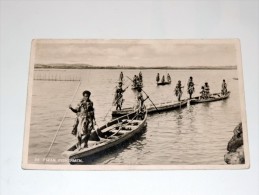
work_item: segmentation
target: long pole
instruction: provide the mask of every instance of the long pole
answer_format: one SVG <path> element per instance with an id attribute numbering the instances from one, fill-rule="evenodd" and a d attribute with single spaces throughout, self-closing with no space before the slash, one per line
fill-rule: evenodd
<path id="1" fill-rule="evenodd" d="M 53 139 L 47 153 L 45 157 L 45 159 L 44 164 L 46 161 L 46 159 L 48 156 L 54 143 L 59 131 L 66 116 L 68 111 L 68 109 L 66 109 L 66 111 L 64 115 L 63 116 L 62 121 L 61 121 L 59 126 Z M 81 84 L 81 81 L 79 81 L 79 83 L 75 92 L 72 99 L 70 104 L 72 104 L 73 101 Z"/>
<path id="2" fill-rule="evenodd" d="M 153 105 L 156 109 L 158 112 L 159 114 L 159 111 L 153 102 L 144 90 L 142 88 L 142 91 L 146 94 L 144 95 L 148 96 L 148 98 Z M 127 76 L 127 78 L 129 78 L 133 83 L 133 80 Z"/>

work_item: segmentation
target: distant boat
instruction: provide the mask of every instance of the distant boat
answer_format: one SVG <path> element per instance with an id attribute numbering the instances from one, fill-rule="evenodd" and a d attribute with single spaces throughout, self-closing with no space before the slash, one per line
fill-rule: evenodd
<path id="1" fill-rule="evenodd" d="M 237 77 L 235 77 L 231 79 L 235 80 L 239 80 L 238 79 Z"/>
<path id="2" fill-rule="evenodd" d="M 167 82 L 160 82 L 156 84 L 158 85 L 167 85 L 171 84 L 171 81 Z"/>

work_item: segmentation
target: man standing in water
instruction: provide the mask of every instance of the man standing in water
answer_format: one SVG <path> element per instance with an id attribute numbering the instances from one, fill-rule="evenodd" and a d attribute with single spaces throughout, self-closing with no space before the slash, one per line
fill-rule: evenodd
<path id="1" fill-rule="evenodd" d="M 112 104 L 116 105 L 116 110 L 121 110 L 123 102 L 124 102 L 123 95 L 123 94 L 126 90 L 128 87 L 127 87 L 124 89 L 122 89 L 122 82 L 119 82 L 119 84 L 116 89 L 114 101 L 114 103 Z"/>
<path id="2" fill-rule="evenodd" d="M 74 108 L 70 105 L 69 104 L 69 109 L 71 109 L 75 114 L 76 112 L 77 116 L 75 122 L 73 126 L 72 134 L 76 136 L 78 140 L 78 142 L 77 146 L 80 151 L 82 143 L 84 143 L 84 147 L 88 147 L 88 141 L 90 137 L 91 131 L 94 127 L 96 124 L 94 112 L 93 102 L 90 99 L 91 92 L 86 90 L 86 91 L 83 92 L 83 97 L 82 99 L 76 108 Z"/>
<path id="3" fill-rule="evenodd" d="M 187 85 L 188 88 L 187 91 L 189 95 L 190 100 L 192 98 L 192 94 L 193 94 L 195 89 L 194 88 L 194 84 L 193 79 L 194 78 L 190 77 Z"/>

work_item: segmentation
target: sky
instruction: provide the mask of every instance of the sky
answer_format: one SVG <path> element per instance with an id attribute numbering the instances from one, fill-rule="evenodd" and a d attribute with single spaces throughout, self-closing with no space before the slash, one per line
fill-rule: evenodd
<path id="1" fill-rule="evenodd" d="M 149 66 L 153 67 L 160 66 L 182 67 L 191 66 L 235 66 L 237 63 L 236 49 L 237 49 L 236 41 L 232 40 L 215 40 L 211 41 L 205 40 L 35 40 L 35 64 L 89 64 L 95 66 L 115 66 L 119 65 L 124 66 Z"/>

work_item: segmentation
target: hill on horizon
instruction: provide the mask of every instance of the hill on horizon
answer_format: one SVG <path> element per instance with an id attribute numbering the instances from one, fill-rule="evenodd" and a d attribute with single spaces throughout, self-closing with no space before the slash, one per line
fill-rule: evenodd
<path id="1" fill-rule="evenodd" d="M 182 67 L 164 66 L 130 66 L 116 65 L 100 66 L 96 66 L 88 64 L 67 64 L 63 63 L 65 64 L 35 64 L 35 69 L 237 69 L 237 66 L 232 65 L 226 66 L 188 66 Z"/>

